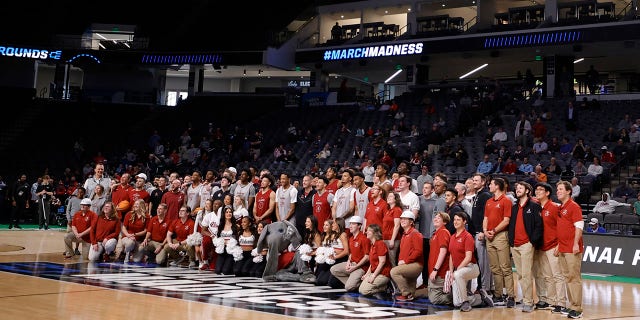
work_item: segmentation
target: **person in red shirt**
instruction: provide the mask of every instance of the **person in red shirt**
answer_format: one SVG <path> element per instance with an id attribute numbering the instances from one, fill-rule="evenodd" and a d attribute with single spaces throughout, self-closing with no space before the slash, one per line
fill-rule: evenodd
<path id="1" fill-rule="evenodd" d="M 115 180 L 112 180 L 111 191 L 111 199 L 114 204 L 116 204 L 116 209 L 118 213 L 118 217 L 123 217 L 129 211 L 129 207 L 124 207 L 124 202 L 121 206 L 122 201 L 127 201 L 130 203 L 132 202 L 129 197 L 129 190 L 133 189 L 130 183 L 130 173 L 123 173 L 119 179 L 119 183 L 115 183 Z"/>
<path id="2" fill-rule="evenodd" d="M 493 301 L 495 305 L 504 305 L 505 301 L 501 295 L 505 287 L 507 290 L 507 307 L 513 308 L 515 305 L 515 295 L 510 252 L 507 230 L 511 216 L 511 209 L 513 204 L 510 199 L 506 196 L 506 181 L 502 178 L 497 177 L 492 179 L 489 185 L 489 190 L 494 196 L 487 200 L 485 206 L 485 214 L 483 222 L 483 228 L 486 239 L 487 252 L 490 268 L 494 276 L 495 289 L 495 293 Z"/>
<path id="3" fill-rule="evenodd" d="M 167 206 L 167 220 L 174 220 L 178 219 L 179 215 L 179 209 L 185 202 L 186 197 L 184 193 L 181 189 L 182 182 L 178 179 L 174 179 L 171 183 L 169 191 L 168 191 L 162 196 L 161 203 L 165 203 Z"/>
<path id="4" fill-rule="evenodd" d="M 536 304 L 536 309 L 546 309 L 551 306 L 551 312 L 557 314 L 561 313 L 565 307 L 565 296 L 566 289 L 565 280 L 560 267 L 558 257 L 554 255 L 555 249 L 558 243 L 557 234 L 557 224 L 559 209 L 559 205 L 550 200 L 550 196 L 552 192 L 552 187 L 547 183 L 537 183 L 535 190 L 535 194 L 542 208 L 541 214 L 543 225 L 543 235 L 541 247 L 535 252 L 533 270 L 534 268 L 535 289 L 539 300 Z"/>
<path id="5" fill-rule="evenodd" d="M 133 258 L 134 262 L 139 262 L 142 258 L 140 247 L 142 242 L 145 238 L 147 232 L 146 228 L 149 220 L 148 211 L 145 203 L 143 199 L 138 199 L 134 203 L 131 211 L 125 215 L 121 228 L 122 235 L 116 249 L 116 257 L 119 257 L 121 252 L 124 251 L 125 253 L 124 263 L 129 263 L 131 254 L 132 253 L 136 254 Z"/>
<path id="6" fill-rule="evenodd" d="M 100 213 L 91 227 L 90 235 L 91 245 L 88 257 L 90 261 L 97 261 L 102 254 L 103 261 L 107 262 L 110 260 L 110 256 L 115 250 L 120 232 L 120 221 L 117 217 L 114 202 L 107 201 L 109 202 L 105 202 Z"/>
<path id="7" fill-rule="evenodd" d="M 67 233 L 64 239 L 65 245 L 65 259 L 69 259 L 74 256 L 73 241 L 82 245 L 82 257 L 88 257 L 89 249 L 89 245 L 91 241 L 90 234 L 92 225 L 94 224 L 97 219 L 97 214 L 90 210 L 91 202 L 88 198 L 83 198 L 80 203 L 80 210 L 74 214 L 71 224 L 71 231 Z"/>
<path id="8" fill-rule="evenodd" d="M 252 209 L 256 224 L 257 223 L 264 220 L 267 223 L 271 223 L 275 217 L 273 215 L 275 211 L 276 199 L 275 192 L 270 188 L 275 180 L 275 178 L 269 174 L 263 176 L 260 180 L 260 187 L 258 192 L 256 192 L 253 208 Z"/>
<path id="9" fill-rule="evenodd" d="M 581 318 L 583 310 L 582 307 L 582 289 L 581 266 L 584 249 L 582 234 L 584 226 L 581 207 L 571 197 L 572 188 L 570 182 L 562 180 L 556 184 L 556 196 L 561 203 L 557 225 L 558 246 L 556 247 L 555 254 L 559 259 L 559 263 L 566 280 L 569 313 L 568 318 Z"/>
<path id="10" fill-rule="evenodd" d="M 428 264 L 427 269 L 429 270 L 428 285 L 428 296 L 431 303 L 439 305 L 449 305 L 453 303 L 453 298 L 450 291 L 445 294 L 444 289 L 446 273 L 449 271 L 449 251 L 448 249 L 451 235 L 446 226 L 450 220 L 450 216 L 445 212 L 440 211 L 434 214 L 433 219 L 433 226 L 435 231 L 430 238 Z"/>
<path id="11" fill-rule="evenodd" d="M 400 199 L 400 195 L 395 192 L 390 192 L 387 196 L 386 203 L 387 201 L 388 206 L 383 216 L 382 222 L 382 229 L 383 239 L 387 245 L 389 252 L 390 263 L 395 267 L 397 264 L 397 254 L 400 243 L 401 216 L 403 204 Z"/>
<path id="12" fill-rule="evenodd" d="M 367 226 L 366 235 L 371 244 L 369 254 L 369 267 L 366 272 L 361 278 L 362 282 L 358 290 L 363 295 L 375 295 L 385 291 L 390 280 L 390 276 L 391 264 L 388 255 L 388 249 L 382 238 L 382 233 L 380 225 L 376 224 L 371 224 Z"/>
<path id="13" fill-rule="evenodd" d="M 347 292 L 357 292 L 362 281 L 362 278 L 369 266 L 369 262 L 370 240 L 360 231 L 363 223 L 362 217 L 358 216 L 352 216 L 349 222 L 349 227 L 351 234 L 348 241 L 349 249 L 349 256 L 347 261 L 336 264 L 330 268 L 331 274 L 345 285 L 344 287 Z"/>
<path id="14" fill-rule="evenodd" d="M 169 222 L 166 215 L 167 209 L 167 205 L 161 202 L 156 210 L 156 215 L 149 219 L 145 239 L 141 242 L 142 253 L 144 256 L 151 257 L 155 257 L 156 264 L 161 264 L 166 257 L 160 257 L 159 253 L 160 253 L 166 243 L 167 239 L 166 235 L 168 234 Z M 160 258 L 160 262 L 157 260 Z"/>
<path id="15" fill-rule="evenodd" d="M 533 288 L 533 275 L 532 271 L 533 267 L 535 250 L 540 247 L 542 239 L 542 227 L 541 208 L 536 199 L 531 199 L 532 188 L 530 184 L 522 181 L 515 182 L 515 191 L 517 203 L 513 205 L 511 212 L 511 217 L 508 228 L 508 234 L 512 257 L 517 271 L 517 278 L 522 290 L 523 300 L 523 306 L 522 311 L 528 313 L 534 311 Z"/>
<path id="16" fill-rule="evenodd" d="M 166 237 L 166 242 L 161 253 L 156 257 L 156 261 L 159 265 L 163 265 L 166 258 L 174 260 L 169 264 L 172 266 L 178 266 L 182 260 L 180 258 L 180 252 L 185 253 L 189 257 L 190 265 L 189 267 L 195 267 L 195 250 L 193 246 L 188 245 L 187 238 L 194 230 L 194 220 L 189 218 L 191 210 L 187 205 L 180 206 L 178 219 L 171 221 L 169 227 Z"/>
<path id="17" fill-rule="evenodd" d="M 423 267 L 423 236 L 415 227 L 415 216 L 413 212 L 409 211 L 404 211 L 400 217 L 400 223 L 403 230 L 402 238 L 400 242 L 397 266 L 393 267 L 390 273 L 391 277 L 396 284 L 401 293 L 396 299 L 400 301 L 413 301 L 416 289 L 417 279 L 421 274 Z"/>
<path id="18" fill-rule="evenodd" d="M 340 179 L 337 178 L 338 174 L 338 170 L 337 167 L 331 166 L 327 168 L 325 175 L 326 177 L 329 181 L 327 182 L 326 189 L 329 193 L 334 194 L 341 187 L 340 183 Z"/>
<path id="19" fill-rule="evenodd" d="M 517 166 L 516 164 L 510 156 L 506 161 L 502 170 L 502 173 L 509 174 L 515 174 L 515 173 L 517 170 Z"/>
<path id="20" fill-rule="evenodd" d="M 386 193 L 381 186 L 377 185 L 372 185 L 370 192 L 371 199 L 367 205 L 365 213 L 365 219 L 367 227 L 372 224 L 376 224 L 381 227 L 383 223 L 382 220 L 387 210 L 387 203 L 384 199 L 386 198 Z"/>
<path id="21" fill-rule="evenodd" d="M 318 231 L 322 233 L 324 231 L 322 230 L 325 221 L 331 218 L 331 205 L 333 201 L 334 193 L 329 192 L 326 188 L 330 180 L 326 177 L 322 176 L 317 179 L 316 185 L 316 193 L 312 196 L 313 210 L 313 214 L 318 221 Z"/>
<path id="22" fill-rule="evenodd" d="M 475 241 L 472 236 L 466 229 L 466 225 L 468 221 L 467 214 L 463 211 L 459 211 L 453 214 L 453 223 L 456 231 L 451 236 L 448 249 L 450 254 L 449 259 L 449 268 L 451 271 L 453 302 L 453 306 L 460 306 L 460 310 L 463 312 L 471 311 L 472 307 L 482 304 L 483 298 L 478 293 L 471 296 L 467 296 L 467 286 L 469 281 L 478 277 L 480 273 L 475 256 L 474 257 Z"/>

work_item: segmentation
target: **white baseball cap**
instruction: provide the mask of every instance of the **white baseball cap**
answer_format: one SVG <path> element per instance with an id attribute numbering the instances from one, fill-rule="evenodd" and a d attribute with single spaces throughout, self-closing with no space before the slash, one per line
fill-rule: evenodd
<path id="1" fill-rule="evenodd" d="M 413 212 L 407 210 L 407 211 L 402 212 L 400 218 L 408 218 L 414 220 L 415 220 L 415 216 Z"/>
<path id="2" fill-rule="evenodd" d="M 90 205 L 88 206 L 92 205 L 92 201 L 90 199 L 86 198 L 85 198 L 81 200 L 80 204 L 83 205 Z"/>
<path id="3" fill-rule="evenodd" d="M 591 218 L 589 224 L 590 225 L 594 225 L 599 223 L 598 219 L 596 218 Z"/>
<path id="4" fill-rule="evenodd" d="M 146 181 L 147 179 L 147 175 L 144 173 L 140 173 L 136 175 L 136 178 L 142 178 Z"/>
<path id="5" fill-rule="evenodd" d="M 231 172 L 235 174 L 237 173 L 237 169 L 234 167 L 230 167 L 227 169 Z"/>
<path id="6" fill-rule="evenodd" d="M 362 217 L 358 216 L 354 216 L 350 218 L 349 223 L 354 223 L 363 224 L 363 220 Z"/>

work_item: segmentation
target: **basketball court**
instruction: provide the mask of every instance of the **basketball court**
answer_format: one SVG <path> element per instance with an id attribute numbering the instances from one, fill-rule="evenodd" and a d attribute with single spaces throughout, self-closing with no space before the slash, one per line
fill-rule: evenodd
<path id="1" fill-rule="evenodd" d="M 9 230 L 0 231 L 0 308 L 4 319 L 208 319 L 255 319 L 266 320 L 288 318 L 311 319 L 452 319 L 459 320 L 508 319 L 528 319 L 542 320 L 567 318 L 562 315 L 552 313 L 548 310 L 537 310 L 531 313 L 523 313 L 519 304 L 513 310 L 504 307 L 476 308 L 466 313 L 444 306 L 432 305 L 425 297 L 408 303 L 371 298 L 330 288 L 295 282 L 264 282 L 260 279 L 216 275 L 211 272 L 176 268 L 160 268 L 153 265 L 113 263 L 89 263 L 78 258 L 67 260 L 62 257 L 64 232 L 60 230 Z M 584 319 L 640 319 L 640 278 L 632 278 L 583 274 Z"/>

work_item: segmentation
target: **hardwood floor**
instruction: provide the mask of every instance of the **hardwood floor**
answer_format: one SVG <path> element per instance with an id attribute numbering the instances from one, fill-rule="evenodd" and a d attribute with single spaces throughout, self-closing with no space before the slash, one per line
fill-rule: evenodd
<path id="1" fill-rule="evenodd" d="M 25 249 L 17 251 L 0 252 L 0 308 L 3 319 L 190 319 L 271 320 L 285 317 L 306 319 L 407 318 L 470 320 L 508 319 L 539 320 L 566 318 L 544 309 L 524 314 L 520 308 L 477 308 L 465 313 L 432 305 L 425 299 L 404 303 L 366 298 L 356 294 L 347 294 L 331 289 L 298 283 L 264 282 L 260 279 L 217 276 L 212 273 L 178 268 L 158 268 L 118 263 L 97 264 L 74 260 L 63 260 L 63 232 L 54 230 L 42 231 L 0 231 L 0 247 L 17 246 Z M 585 276 L 583 283 L 584 319 L 640 319 L 640 287 L 638 279 L 632 279 L 628 282 L 616 282 L 604 280 L 593 280 L 591 276 Z"/>

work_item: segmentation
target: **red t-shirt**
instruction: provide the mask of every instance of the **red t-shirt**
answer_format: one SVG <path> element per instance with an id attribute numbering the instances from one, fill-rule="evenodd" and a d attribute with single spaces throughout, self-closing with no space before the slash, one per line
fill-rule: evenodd
<path id="1" fill-rule="evenodd" d="M 339 179 L 335 179 L 331 181 L 330 182 L 325 188 L 325 190 L 332 194 L 336 194 L 334 193 L 339 189 L 338 184 L 340 180 Z"/>
<path id="2" fill-rule="evenodd" d="M 518 203 L 518 210 L 515 224 L 514 239 L 514 246 L 517 247 L 525 244 L 531 241 L 529 238 L 524 225 L 523 211 L 523 207 Z"/>
<path id="3" fill-rule="evenodd" d="M 371 243 L 364 233 L 359 232 L 357 236 L 353 236 L 353 235 L 349 237 L 349 247 L 350 261 L 356 263 L 362 260 L 363 257 L 369 253 Z M 368 268 L 368 262 L 361 267 L 365 272 Z"/>
<path id="4" fill-rule="evenodd" d="M 377 240 L 371 247 L 369 252 L 370 266 L 371 273 L 374 273 L 377 268 L 379 264 L 379 257 L 386 256 L 385 262 L 379 274 L 390 278 L 391 263 L 388 254 L 388 249 L 385 243 L 381 240 Z"/>
<path id="5" fill-rule="evenodd" d="M 557 224 L 559 209 L 559 205 L 549 200 L 542 209 L 541 213 L 543 224 L 543 244 L 540 250 L 547 251 L 557 246 L 558 242 L 557 235 Z"/>
<path id="6" fill-rule="evenodd" d="M 457 268 L 464 259 L 467 251 L 473 252 L 475 248 L 474 239 L 468 231 L 464 230 L 459 235 L 453 234 L 450 239 L 449 246 L 449 250 L 453 264 L 454 268 Z M 472 253 L 472 257 L 470 263 L 476 263 L 476 258 Z"/>
<path id="7" fill-rule="evenodd" d="M 161 222 L 158 216 L 153 216 L 148 222 L 147 231 L 150 232 L 150 239 L 157 242 L 163 242 L 165 239 L 168 231 L 169 225 L 169 221 L 166 217 Z"/>
<path id="8" fill-rule="evenodd" d="M 372 201 L 368 203 L 365 214 L 366 223 L 365 230 L 370 225 L 374 224 L 378 224 L 382 229 L 383 222 L 383 218 L 386 212 L 388 207 L 387 203 L 384 199 L 380 199 L 377 204 Z"/>
<path id="9" fill-rule="evenodd" d="M 429 274 L 435 268 L 441 248 L 447 249 L 447 253 L 437 273 L 437 276 L 444 279 L 449 268 L 449 253 L 448 248 L 451 236 L 447 228 L 444 225 L 437 230 L 436 230 L 430 239 L 430 249 L 428 261 L 428 266 Z"/>
<path id="10" fill-rule="evenodd" d="M 485 208 L 485 216 L 488 220 L 487 226 L 487 230 L 491 230 L 498 226 L 498 224 L 504 220 L 504 217 L 511 217 L 511 209 L 513 204 L 510 199 L 503 194 L 497 199 L 494 197 L 492 197 L 486 201 Z"/>
<path id="11" fill-rule="evenodd" d="M 167 211 L 166 216 L 168 220 L 175 220 L 179 218 L 179 211 L 180 207 L 184 204 L 185 198 L 185 194 L 181 192 L 177 192 L 169 191 L 162 196 L 161 203 L 167 203 Z"/>
<path id="12" fill-rule="evenodd" d="M 575 228 L 574 223 L 577 222 L 582 221 L 582 211 L 580 206 L 572 200 L 570 198 L 566 203 L 561 205 L 559 209 L 559 217 L 557 221 L 557 233 L 559 245 L 559 252 L 564 253 L 573 253 L 573 245 L 575 237 Z M 582 237 L 579 238 L 579 252 L 583 252 L 584 250 Z"/>
<path id="13" fill-rule="evenodd" d="M 402 208 L 396 206 L 391 209 L 386 211 L 383 216 L 382 223 L 382 236 L 384 240 L 391 240 L 393 235 L 394 223 L 394 219 L 397 218 L 399 219 L 402 212 Z"/>
<path id="14" fill-rule="evenodd" d="M 400 244 L 399 249 L 398 261 L 403 261 L 407 264 L 417 262 L 422 266 L 424 262 L 423 253 L 423 237 L 421 233 L 412 226 L 409 230 L 403 233 Z"/>

